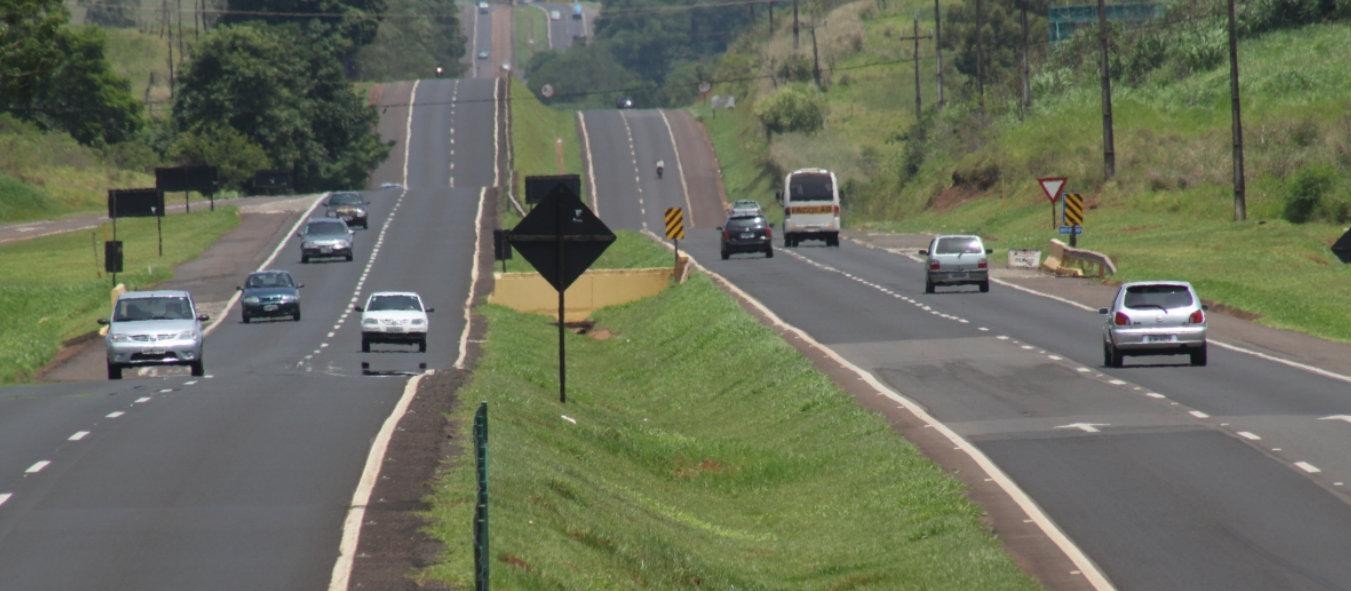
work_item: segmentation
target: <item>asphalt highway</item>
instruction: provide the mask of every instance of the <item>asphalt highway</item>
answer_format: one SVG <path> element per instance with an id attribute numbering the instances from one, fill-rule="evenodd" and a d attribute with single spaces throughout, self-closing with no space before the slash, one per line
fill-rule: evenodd
<path id="1" fill-rule="evenodd" d="M 1101 319 L 1095 311 L 998 283 L 985 295 L 970 287 L 923 294 L 923 266 L 908 253 L 886 252 L 846 241 L 836 249 L 812 243 L 786 250 L 777 231 L 775 258 L 741 254 L 720 261 L 715 219 L 721 215 L 706 199 L 718 190 L 704 171 L 687 169 L 685 180 L 671 173 L 677 144 L 681 162 L 707 158 L 693 155 L 705 145 L 672 136 L 657 110 L 584 112 L 598 213 L 610 227 L 661 233 L 664 207 L 691 207 L 695 222 L 682 246 L 698 262 L 898 395 L 908 398 L 987 457 L 1044 511 L 1051 532 L 1059 531 L 1117 589 L 1193 590 L 1351 589 L 1351 511 L 1344 485 L 1351 480 L 1351 422 L 1351 384 L 1351 378 L 1321 374 L 1211 344 L 1208 367 L 1188 367 L 1185 357 L 1128 358 L 1125 368 L 1103 368 L 1100 342 Z M 657 158 L 666 159 L 669 175 L 659 181 L 649 170 Z"/>
<path id="2" fill-rule="evenodd" d="M 242 323 L 235 305 L 206 338 L 206 377 L 194 378 L 179 370 L 155 371 L 156 377 L 0 388 L 0 588 L 22 590 L 110 589 L 285 590 L 327 588 L 343 534 L 343 524 L 373 439 L 422 363 L 432 370 L 450 367 L 460 350 L 474 254 L 482 239 L 476 230 L 485 188 L 496 181 L 494 79 L 434 80 L 390 85 L 383 92 L 382 136 L 397 142 L 388 161 L 371 178 L 372 187 L 398 181 L 403 189 L 370 189 L 370 230 L 358 230 L 355 260 L 300 264 L 297 241 L 289 234 L 282 245 L 257 245 L 264 252 L 279 248 L 270 267 L 289 269 L 302 284 L 303 320 Z M 414 347 L 384 346 L 367 355 L 359 351 L 359 316 L 351 307 L 376 290 L 417 290 L 433 308 L 428 353 L 419 355 Z M 362 374 L 363 360 L 376 375 Z"/>

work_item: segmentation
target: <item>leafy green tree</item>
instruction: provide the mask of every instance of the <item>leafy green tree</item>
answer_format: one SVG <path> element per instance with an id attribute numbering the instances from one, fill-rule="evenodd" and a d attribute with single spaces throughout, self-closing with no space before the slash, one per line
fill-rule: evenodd
<path id="1" fill-rule="evenodd" d="M 133 97 L 129 81 L 115 74 L 104 54 L 105 37 L 100 28 L 89 26 L 65 30 L 57 39 L 57 46 L 63 55 L 63 60 L 44 80 L 37 98 L 37 120 L 65 130 L 82 144 L 111 144 L 125 141 L 133 137 L 142 125 L 141 104 Z"/>
<path id="2" fill-rule="evenodd" d="M 0 103 L 0 110 L 16 113 L 26 118 L 46 77 L 63 59 L 57 41 L 70 16 L 59 0 L 0 0 Z"/>
<path id="3" fill-rule="evenodd" d="M 387 157 L 389 146 L 381 143 L 374 129 L 379 117 L 374 109 L 366 105 L 346 81 L 337 58 L 316 43 L 288 36 L 284 27 L 245 25 L 217 28 L 195 45 L 192 59 L 184 66 L 173 108 L 174 127 L 182 133 L 210 123 L 219 123 L 238 131 L 264 150 L 273 166 L 290 171 L 294 187 L 305 190 L 361 185 L 370 169 Z"/>
<path id="4" fill-rule="evenodd" d="M 1020 72 L 1021 54 L 1024 45 L 1021 21 L 1021 11 L 1025 4 L 1027 11 L 1030 43 L 1035 47 L 1047 37 L 1045 16 L 1049 0 L 965 0 L 948 9 L 944 16 L 942 44 L 945 50 L 955 51 L 954 66 L 964 76 L 963 91 L 969 96 L 975 97 L 982 85 L 986 93 L 997 95 L 1015 95 L 1021 80 Z"/>
<path id="5" fill-rule="evenodd" d="M 339 58 L 349 72 L 355 71 L 357 51 L 375 39 L 386 8 L 386 0 L 226 0 L 227 11 L 221 18 L 220 24 L 258 23 L 287 26 L 293 34 L 317 41 Z"/>
<path id="6" fill-rule="evenodd" d="M 211 165 L 216 167 L 218 178 L 225 186 L 239 188 L 257 171 L 273 168 L 264 149 L 238 130 L 218 123 L 205 123 L 177 135 L 166 156 L 167 160 L 177 165 Z"/>
<path id="7" fill-rule="evenodd" d="M 774 133 L 793 132 L 812 132 L 820 129 L 824 121 L 824 113 L 823 100 L 818 90 L 802 83 L 780 87 L 776 91 L 756 102 L 754 112 L 767 130 Z"/>
<path id="8" fill-rule="evenodd" d="M 467 44 L 465 34 L 461 29 L 455 2 L 451 0 L 388 0 L 389 11 L 401 14 L 429 15 L 424 18 L 388 18 L 381 21 L 374 41 L 358 50 L 356 75 L 360 80 L 377 81 L 393 81 L 426 77 L 438 65 L 444 67 L 448 76 L 460 75 L 466 67 L 462 60 Z"/>
<path id="9" fill-rule="evenodd" d="M 85 9 L 85 20 L 89 23 L 113 27 L 136 27 L 136 11 L 140 6 L 139 0 L 78 0 L 78 4 Z"/>
<path id="10" fill-rule="evenodd" d="M 528 66 L 532 88 L 539 89 L 545 84 L 553 86 L 556 94 L 552 101 L 582 106 L 612 107 L 614 98 L 623 95 L 631 96 L 641 104 L 651 104 L 653 96 L 652 84 L 641 80 L 617 61 L 611 52 L 598 45 L 576 46 L 565 52 L 546 52 L 536 53 Z"/>

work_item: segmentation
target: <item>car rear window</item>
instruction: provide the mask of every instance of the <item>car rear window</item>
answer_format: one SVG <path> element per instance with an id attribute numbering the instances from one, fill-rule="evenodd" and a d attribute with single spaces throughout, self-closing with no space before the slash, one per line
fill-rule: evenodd
<path id="1" fill-rule="evenodd" d="M 980 240 L 976 238 L 964 237 L 944 237 L 938 239 L 937 244 L 934 249 L 934 254 L 957 254 L 961 253 L 978 254 L 984 252 Z"/>
<path id="2" fill-rule="evenodd" d="M 352 193 L 341 193 L 337 194 L 333 194 L 329 199 L 329 205 L 352 204 L 359 204 L 362 200 L 359 194 Z"/>
<path id="3" fill-rule="evenodd" d="M 793 175 L 789 179 L 789 188 L 788 201 L 833 201 L 834 195 L 832 179 L 829 174 L 817 173 L 802 173 Z"/>
<path id="4" fill-rule="evenodd" d="M 1127 288 L 1123 303 L 1126 308 L 1156 308 L 1171 309 L 1191 306 L 1194 302 L 1190 291 L 1186 286 L 1178 285 L 1138 285 Z"/>
<path id="5" fill-rule="evenodd" d="M 736 217 L 727 219 L 726 227 L 733 230 L 749 229 L 753 229 L 761 227 L 765 225 L 765 221 L 763 217 L 756 216 L 754 217 Z"/>

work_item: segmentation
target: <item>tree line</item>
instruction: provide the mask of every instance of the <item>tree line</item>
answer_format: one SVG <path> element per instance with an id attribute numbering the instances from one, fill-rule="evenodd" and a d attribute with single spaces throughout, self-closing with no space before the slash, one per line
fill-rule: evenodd
<path id="1" fill-rule="evenodd" d="M 145 106 L 132 95 L 130 82 L 115 73 L 105 54 L 105 38 L 100 26 L 75 26 L 62 0 L 0 0 L 0 112 L 36 123 L 40 128 L 66 132 L 82 144 L 104 148 L 115 154 L 142 154 L 135 165 L 212 164 L 228 186 L 239 187 L 257 170 L 286 170 L 296 191 L 361 186 L 370 170 L 387 156 L 389 148 L 374 129 L 379 115 L 348 82 L 355 78 L 418 77 L 442 62 L 454 73 L 464 46 L 452 0 L 214 0 L 210 16 L 202 19 L 208 30 L 189 44 L 186 58 L 175 77 L 170 115 L 163 119 L 145 116 Z M 91 22 L 134 27 L 140 0 L 80 0 Z M 402 11 L 385 33 L 381 27 L 390 9 Z M 390 38 L 385 49 L 371 50 L 379 36 Z M 410 56 L 396 61 L 404 67 L 389 67 L 398 53 Z M 203 0 L 194 9 L 208 6 Z"/>

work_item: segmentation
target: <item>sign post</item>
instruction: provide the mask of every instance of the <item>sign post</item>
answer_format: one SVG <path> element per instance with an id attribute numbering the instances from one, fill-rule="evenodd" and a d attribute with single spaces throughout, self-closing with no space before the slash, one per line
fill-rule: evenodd
<path id="1" fill-rule="evenodd" d="M 566 404 L 565 343 L 565 290 L 615 241 L 615 234 L 581 201 L 576 187 L 580 186 L 579 175 L 560 175 L 548 177 L 526 177 L 528 201 L 533 187 L 542 198 L 508 235 L 508 242 L 558 291 L 559 386 L 560 402 Z"/>
<path id="2" fill-rule="evenodd" d="M 685 237 L 683 222 L 683 209 L 678 207 L 666 208 L 664 212 L 665 228 L 665 236 L 673 241 L 675 256 L 673 267 L 673 274 L 678 267 L 679 263 L 679 241 Z"/>
<path id="3" fill-rule="evenodd" d="M 1054 229 L 1057 225 L 1056 214 L 1056 204 L 1067 180 L 1067 177 L 1042 177 L 1037 180 L 1051 204 L 1052 210 L 1052 226 Z"/>
<path id="4" fill-rule="evenodd" d="M 475 414 L 473 426 L 473 438 L 475 450 L 477 485 L 477 494 L 473 529 L 474 533 L 475 589 L 479 591 L 486 591 L 489 587 L 489 569 L 490 561 L 489 550 L 488 507 L 489 503 L 488 484 L 488 426 L 487 403 L 483 400 Z"/>

